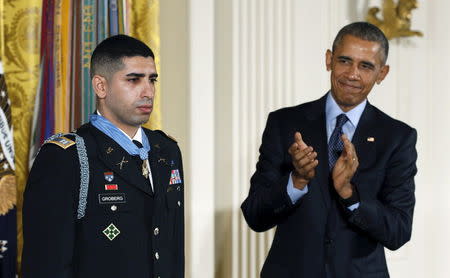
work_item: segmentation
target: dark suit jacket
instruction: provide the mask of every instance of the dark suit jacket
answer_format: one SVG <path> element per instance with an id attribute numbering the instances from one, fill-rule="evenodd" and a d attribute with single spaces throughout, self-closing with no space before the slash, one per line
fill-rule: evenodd
<path id="1" fill-rule="evenodd" d="M 78 221 L 77 214 L 80 186 L 80 167 L 76 146 L 65 149 L 50 143 L 43 145 L 33 165 L 28 181 L 24 197 L 23 221 L 24 229 L 24 245 L 22 269 L 24 278 L 69 278 L 162 277 L 184 277 L 184 183 L 169 184 L 172 170 L 178 169 L 183 182 L 181 154 L 176 143 L 161 132 L 144 129 L 151 146 L 149 157 L 155 191 L 153 195 L 149 182 L 142 174 L 142 161 L 137 157 L 132 157 L 115 142 L 90 124 L 86 124 L 77 131 L 85 140 L 89 162 L 90 179 L 85 216 Z M 121 232 L 112 240 L 108 239 L 103 232 L 112 223 Z M 105 196 L 122 196 L 119 201 L 102 199 Z M 117 184 L 117 190 L 106 190 L 105 184 Z M 104 175 L 109 172 L 113 172 L 113 181 L 107 181 Z M 123 158 L 126 162 L 121 169 L 119 163 Z"/>
<path id="2" fill-rule="evenodd" d="M 328 155 L 325 110 L 326 96 L 316 101 L 278 110 L 269 114 L 260 149 L 260 156 L 251 183 L 249 194 L 241 206 L 243 214 L 249 226 L 259 233 L 277 226 L 273 242 L 261 273 L 261 277 L 325 277 L 325 264 L 337 278 L 376 277 L 389 277 L 384 251 L 384 246 L 394 251 L 406 243 L 411 237 L 413 210 L 415 202 L 414 191 L 414 177 L 417 171 L 415 163 L 417 156 L 415 146 L 417 135 L 414 129 L 399 121 L 393 119 L 368 103 L 362 115 L 352 140 L 356 150 L 360 164 L 352 180 L 360 196 L 360 206 L 352 213 L 339 202 L 330 178 L 328 167 Z M 293 141 L 295 131 L 301 132 L 304 141 L 317 151 L 319 163 L 315 176 L 308 185 L 309 192 L 293 205 L 286 191 L 289 174 L 293 169 L 291 157 L 287 151 Z"/>

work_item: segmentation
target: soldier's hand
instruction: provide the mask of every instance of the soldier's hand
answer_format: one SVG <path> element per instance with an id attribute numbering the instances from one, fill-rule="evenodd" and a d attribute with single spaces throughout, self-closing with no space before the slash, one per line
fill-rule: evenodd
<path id="1" fill-rule="evenodd" d="M 292 177 L 293 181 L 295 187 L 299 189 L 303 189 L 315 175 L 315 169 L 318 164 L 317 155 L 314 151 L 312 147 L 307 145 L 303 140 L 300 132 L 296 132 L 294 136 L 295 142 L 289 147 L 288 151 L 291 156 L 294 169 L 292 173 Z"/>
<path id="2" fill-rule="evenodd" d="M 352 196 L 353 190 L 352 186 L 350 182 L 354 175 L 359 165 L 358 158 L 354 146 L 344 133 L 341 138 L 344 144 L 344 149 L 341 155 L 336 162 L 334 167 L 332 171 L 332 176 L 334 187 L 336 191 L 341 197 L 341 198 L 346 199 Z"/>

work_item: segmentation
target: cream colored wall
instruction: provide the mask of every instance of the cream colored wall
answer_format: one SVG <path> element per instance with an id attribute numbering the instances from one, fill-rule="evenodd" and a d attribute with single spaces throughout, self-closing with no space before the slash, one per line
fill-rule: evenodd
<path id="1" fill-rule="evenodd" d="M 190 163 L 185 163 L 190 160 L 189 136 L 190 128 L 189 113 L 189 86 L 190 82 L 189 77 L 189 47 L 188 2 L 183 0 L 164 0 L 160 2 L 160 10 L 161 62 L 161 70 L 159 79 L 161 92 L 158 92 L 161 98 L 162 110 L 162 125 L 165 132 L 176 138 L 181 149 L 184 163 L 186 189 L 185 196 L 189 196 L 190 192 Z M 186 200 L 185 211 L 185 227 L 186 233 L 185 238 L 189 239 L 191 234 L 191 223 L 190 219 L 191 211 L 188 200 Z M 190 277 L 191 267 L 189 252 L 186 252 L 186 269 L 187 277 Z M 192 250 L 191 240 L 185 240 L 186 250 Z"/>
<path id="2" fill-rule="evenodd" d="M 268 112 L 282 106 L 293 105 L 320 97 L 329 87 L 329 77 L 324 66 L 324 54 L 339 29 L 347 23 L 361 19 L 368 6 L 377 5 L 381 1 L 355 0 L 328 0 L 312 1 L 290 0 L 165 0 L 161 2 L 161 85 L 163 122 L 164 130 L 178 139 L 184 155 L 186 178 L 186 255 L 187 277 L 243 277 L 257 277 L 271 239 L 271 233 L 257 234 L 248 230 L 238 208 L 248 191 L 248 180 L 253 173 L 262 131 Z M 443 0 L 429 1 L 419 1 L 420 7 L 413 12 L 413 28 L 425 32 L 425 38 L 392 39 L 389 61 L 391 71 L 386 80 L 370 94 L 370 101 L 389 114 L 417 128 L 419 135 L 417 147 L 419 153 L 416 195 L 417 199 L 412 240 L 399 251 L 387 253 L 391 277 L 446 277 L 449 271 L 450 227 L 450 182 L 447 176 L 450 152 L 447 145 L 450 140 L 449 122 L 450 118 L 450 96 L 447 85 L 449 78 L 450 20 L 447 15 L 450 8 L 450 2 Z"/>

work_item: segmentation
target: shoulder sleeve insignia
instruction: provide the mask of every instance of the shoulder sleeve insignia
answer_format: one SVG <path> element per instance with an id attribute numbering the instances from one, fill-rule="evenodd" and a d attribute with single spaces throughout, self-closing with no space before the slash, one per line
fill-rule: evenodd
<path id="1" fill-rule="evenodd" d="M 64 136 L 59 137 L 55 138 L 54 138 L 46 143 L 50 143 L 55 144 L 64 149 L 66 149 L 76 144 L 75 141 L 72 140 Z"/>

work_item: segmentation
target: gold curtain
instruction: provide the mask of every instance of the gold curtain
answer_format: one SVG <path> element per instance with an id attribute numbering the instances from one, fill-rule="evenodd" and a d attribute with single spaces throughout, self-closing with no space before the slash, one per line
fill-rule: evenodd
<path id="1" fill-rule="evenodd" d="M 0 23 L 1 33 L 1 59 L 4 65 L 5 77 L 11 102 L 12 112 L 12 119 L 14 134 L 15 156 L 15 161 L 18 191 L 17 197 L 18 251 L 19 266 L 20 265 L 21 253 L 23 244 L 22 239 L 22 211 L 23 193 L 28 172 L 28 158 L 29 148 L 30 128 L 35 96 L 38 84 L 38 71 L 40 60 L 40 33 L 42 0 L 0 0 L 1 13 L 1 17 L 4 21 Z"/>
<path id="2" fill-rule="evenodd" d="M 146 43 L 153 50 L 155 57 L 157 70 L 160 74 L 160 50 L 159 5 L 159 0 L 133 0 L 131 3 L 130 28 L 130 35 Z M 153 129 L 162 129 L 160 104 L 161 102 L 161 93 L 159 83 L 157 83 L 156 90 L 156 94 L 154 108 L 149 121 L 143 126 Z"/>

